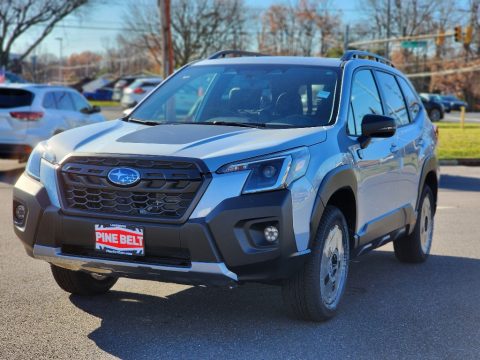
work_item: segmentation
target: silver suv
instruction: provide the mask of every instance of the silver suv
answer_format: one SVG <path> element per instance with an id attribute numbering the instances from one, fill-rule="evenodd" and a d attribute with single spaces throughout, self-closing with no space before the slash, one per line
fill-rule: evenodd
<path id="1" fill-rule="evenodd" d="M 248 282 L 281 283 L 285 302 L 296 317 L 317 321 L 326 320 L 335 314 L 345 289 L 350 260 L 393 240 L 396 258 L 404 262 L 424 262 L 431 248 L 439 174 L 437 166 L 435 131 L 416 92 L 406 77 L 387 60 L 371 53 L 351 51 L 339 59 L 264 56 L 253 53 L 224 51 L 183 67 L 165 81 L 139 104 L 128 117 L 64 132 L 37 146 L 14 190 L 13 211 L 15 230 L 30 256 L 49 262 L 55 279 L 62 289 L 75 294 L 90 295 L 108 292 L 119 276 L 191 284 L 233 285 Z M 177 96 L 187 92 L 196 96 L 186 112 L 185 101 L 177 102 Z"/>

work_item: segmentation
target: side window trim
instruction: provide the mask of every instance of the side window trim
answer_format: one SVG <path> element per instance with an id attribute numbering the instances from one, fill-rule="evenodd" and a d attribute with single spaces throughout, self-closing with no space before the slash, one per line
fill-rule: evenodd
<path id="1" fill-rule="evenodd" d="M 361 135 L 357 133 L 357 127 L 355 119 L 355 113 L 353 107 L 352 101 L 350 99 L 349 101 L 349 113 L 351 112 L 353 120 L 353 122 L 354 130 L 355 134 L 349 134 L 349 135 L 358 137 Z M 349 130 L 348 127 L 348 115 L 347 120 L 347 131 Z"/>
<path id="2" fill-rule="evenodd" d="M 386 71 L 382 69 L 375 68 L 373 72 L 377 85 L 378 83 L 377 72 L 382 72 L 389 75 L 393 77 L 399 88 L 406 108 L 409 121 L 407 124 L 403 124 L 399 126 L 397 124 L 397 128 L 402 128 L 404 127 L 412 124 L 408 103 L 407 102 L 401 86 L 397 78 L 397 74 L 394 74 L 388 71 Z M 383 88 L 379 86 L 379 91 L 383 109 L 384 109 L 384 113 L 385 115 L 386 99 L 385 95 L 383 92 Z"/>
<path id="3" fill-rule="evenodd" d="M 350 87 L 349 92 L 350 90 L 348 105 L 349 103 L 349 110 L 347 114 L 347 125 L 346 127 L 347 135 L 354 137 L 359 137 L 362 135 L 356 133 L 357 126 L 355 116 L 354 117 L 353 105 L 351 101 L 352 95 L 352 90 L 356 74 L 363 70 L 369 70 L 371 74 L 378 93 L 380 98 L 380 105 L 382 109 L 382 114 L 385 114 L 385 107 L 381 90 L 378 83 L 378 80 L 375 73 L 376 68 L 369 66 L 361 66 L 354 70 L 351 78 Z M 352 112 L 353 118 L 355 125 L 355 134 L 349 133 L 348 124 L 348 119 L 350 112 Z M 361 128 L 361 123 L 360 126 Z"/>

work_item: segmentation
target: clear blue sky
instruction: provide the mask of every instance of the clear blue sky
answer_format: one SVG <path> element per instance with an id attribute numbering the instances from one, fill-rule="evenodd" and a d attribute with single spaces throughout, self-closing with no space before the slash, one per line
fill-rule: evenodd
<path id="1" fill-rule="evenodd" d="M 65 18 L 57 27 L 40 45 L 36 51 L 40 53 L 51 53 L 55 55 L 59 55 L 59 42 L 56 38 L 62 37 L 63 47 L 63 55 L 66 56 L 87 50 L 96 51 L 102 51 L 104 42 L 114 42 L 116 36 L 121 30 L 115 30 L 124 26 L 122 22 L 128 4 L 136 0 L 107 0 L 99 1 L 93 0 L 91 5 L 84 9 L 78 14 L 71 15 Z M 359 0 L 337 0 L 332 2 L 334 9 L 342 10 L 342 20 L 347 21 L 354 18 L 358 13 L 357 11 Z M 37 27 L 32 31 L 21 38 L 16 44 L 14 48 L 14 52 L 23 50 L 32 41 L 34 32 L 41 30 Z M 288 0 L 244 0 L 248 6 L 265 8 L 274 3 L 288 3 Z M 93 27 L 110 28 L 108 29 L 88 29 L 88 27 Z"/>

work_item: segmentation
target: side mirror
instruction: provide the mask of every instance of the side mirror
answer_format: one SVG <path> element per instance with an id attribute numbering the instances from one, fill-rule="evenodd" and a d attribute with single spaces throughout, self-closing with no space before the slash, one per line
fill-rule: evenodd
<path id="1" fill-rule="evenodd" d="M 80 110 L 81 113 L 86 114 L 91 114 L 98 113 L 102 110 L 101 109 L 99 106 L 95 105 L 91 107 L 86 107 Z"/>
<path id="2" fill-rule="evenodd" d="M 362 149 L 367 147 L 370 142 L 371 138 L 386 138 L 390 137 L 394 135 L 396 130 L 396 124 L 394 119 L 388 116 L 371 114 L 368 114 L 363 117 L 361 125 L 362 130 L 362 134 L 359 139 L 360 143 Z"/>

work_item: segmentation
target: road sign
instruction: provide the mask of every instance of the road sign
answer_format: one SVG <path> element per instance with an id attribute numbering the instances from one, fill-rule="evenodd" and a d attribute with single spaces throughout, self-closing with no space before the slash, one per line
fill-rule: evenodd
<path id="1" fill-rule="evenodd" d="M 402 41 L 401 46 L 403 48 L 411 48 L 426 47 L 427 45 L 427 41 Z"/>

